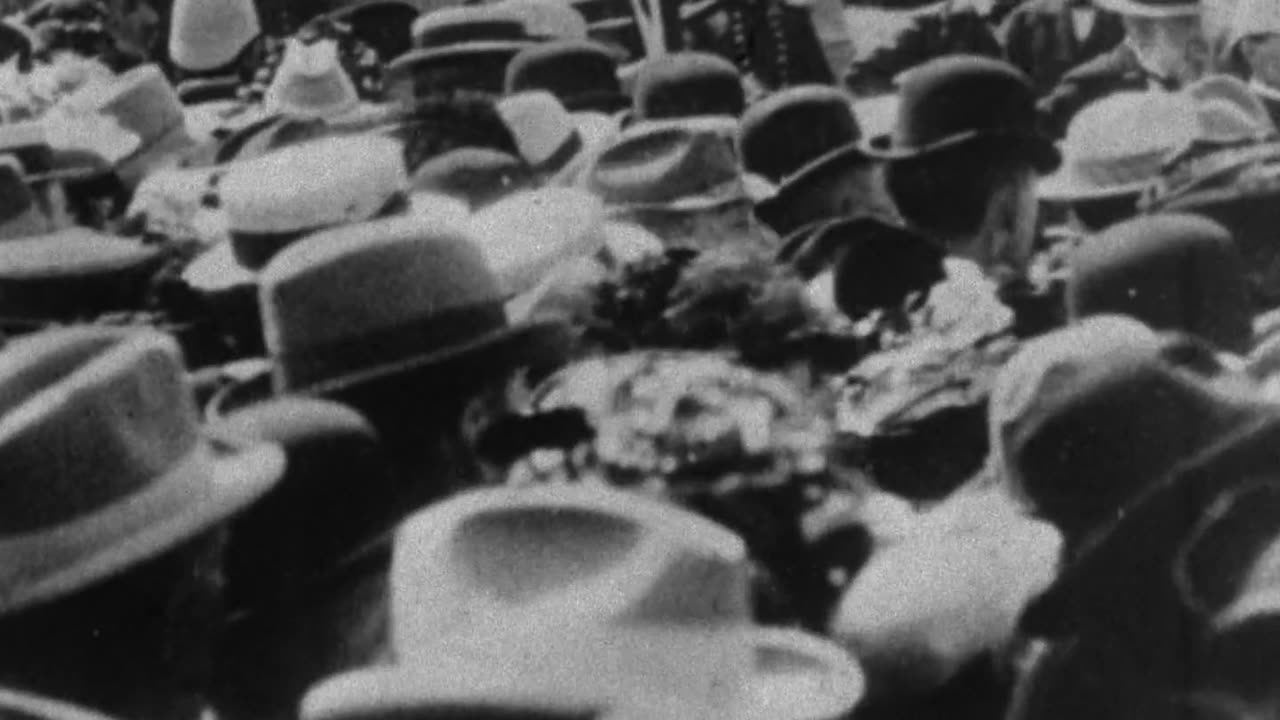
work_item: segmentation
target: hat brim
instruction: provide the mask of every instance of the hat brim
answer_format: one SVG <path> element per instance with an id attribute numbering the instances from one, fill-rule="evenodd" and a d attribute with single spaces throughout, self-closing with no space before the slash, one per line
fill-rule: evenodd
<path id="1" fill-rule="evenodd" d="M 0 542 L 0 615 L 63 597 L 159 555 L 217 526 L 265 494 L 283 476 L 284 452 L 273 444 L 239 444 L 201 439 L 185 459 L 153 481 L 147 489 L 53 529 L 17 535 Z"/>
<path id="2" fill-rule="evenodd" d="M 1064 167 L 1057 172 L 1041 179 L 1037 185 L 1037 196 L 1039 200 L 1052 203 L 1067 203 L 1081 201 L 1110 199 L 1139 194 L 1154 182 L 1154 179 L 1109 186 L 1099 186 L 1077 176 Z"/>
<path id="3" fill-rule="evenodd" d="M 1158 19 L 1167 18 L 1197 16 L 1201 14 L 1202 8 L 1198 2 L 1188 2 L 1172 5 L 1168 7 L 1157 7 L 1133 0 L 1092 0 L 1098 8 L 1122 15 Z"/>
<path id="4" fill-rule="evenodd" d="M 369 716 L 396 710 L 412 710 L 414 717 L 431 717 L 432 708 L 443 714 L 465 707 L 532 710 L 599 712 L 620 709 L 629 703 L 642 702 L 648 717 L 673 719 L 698 716 L 677 697 L 646 697 L 645 692 L 593 687 L 586 681 L 567 688 L 543 686 L 536 677 L 495 677 L 493 660 L 480 653 L 473 657 L 462 656 L 444 663 L 448 671 L 428 665 L 405 665 L 353 671 L 327 681 L 305 697 L 301 716 L 307 720 L 333 720 Z M 846 651 L 828 640 L 794 630 L 774 628 L 750 628 L 742 631 L 755 656 L 736 708 L 721 708 L 729 720 L 806 720 L 817 717 L 839 717 L 848 713 L 865 695 L 865 678 L 859 666 Z"/>
<path id="5" fill-rule="evenodd" d="M 860 142 L 860 149 L 869 157 L 883 161 L 901 161 L 927 157 L 979 141 L 998 140 L 1004 143 L 1021 146 L 1030 156 L 1033 167 L 1043 176 L 1055 171 L 1061 166 L 1062 158 L 1060 149 L 1048 137 L 1035 133 L 1012 131 L 969 131 L 959 133 L 927 145 L 907 147 L 894 144 L 891 135 L 880 135 L 867 138 Z"/>

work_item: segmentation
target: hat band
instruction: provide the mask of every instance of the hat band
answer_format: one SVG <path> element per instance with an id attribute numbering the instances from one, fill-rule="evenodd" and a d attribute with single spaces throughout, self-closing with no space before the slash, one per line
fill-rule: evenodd
<path id="1" fill-rule="evenodd" d="M 1148 152 L 1118 157 L 1092 158 L 1079 158 L 1072 161 L 1073 171 L 1081 180 L 1091 186 L 1102 188 L 1122 186 L 1151 181 L 1160 175 L 1166 158 L 1170 151 L 1166 149 L 1157 149 Z"/>
<path id="2" fill-rule="evenodd" d="M 447 309 L 401 323 L 346 337 L 330 343 L 296 348 L 276 355 L 276 390 L 287 391 L 312 387 L 358 373 L 427 357 L 442 355 L 478 340 L 495 331 L 506 327 L 507 322 L 503 304 L 499 298 Z"/>
<path id="3" fill-rule="evenodd" d="M 567 166 L 582 150 L 584 145 L 580 131 L 574 130 L 565 139 L 556 150 L 545 159 L 533 165 L 531 169 L 538 173 L 555 173 Z"/>

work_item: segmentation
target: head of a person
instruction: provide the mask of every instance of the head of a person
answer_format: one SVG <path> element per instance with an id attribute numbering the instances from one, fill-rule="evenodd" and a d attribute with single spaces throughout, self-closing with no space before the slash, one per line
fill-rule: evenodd
<path id="1" fill-rule="evenodd" d="M 1035 186 L 1038 176 L 1055 170 L 1062 159 L 1056 147 L 1038 131 L 1034 94 L 1029 80 L 1022 73 L 1003 62 L 959 54 L 929 61 L 905 73 L 900 81 L 902 100 L 892 136 L 872 140 L 869 151 L 888 160 L 885 180 L 890 194 L 906 222 L 946 243 L 949 252 L 972 259 L 990 273 L 1022 274 L 1031 258 L 1038 214 Z"/>
<path id="2" fill-rule="evenodd" d="M 147 719 L 202 717 L 222 612 L 222 566 L 226 523 L 268 491 L 283 472 L 284 458 L 277 447 L 261 443 L 226 444 L 203 436 L 176 342 L 159 332 L 83 328 L 43 332 L 7 346 L 0 360 L 1 409 L 8 432 L 0 447 L 5 465 L 15 469 L 6 486 L 0 550 L 5 556 L 0 613 L 0 683 L 70 700 L 114 715 Z"/>
<path id="3" fill-rule="evenodd" d="M 1029 342 L 1002 370 L 993 389 L 988 416 L 993 468 L 1009 491 L 1034 514 L 1056 525 L 1063 533 L 1069 547 L 1075 547 L 1090 534 L 1118 516 L 1133 498 L 1163 478 L 1172 468 L 1212 442 L 1253 409 L 1243 390 L 1217 363 L 1211 350 L 1184 337 L 1163 338 L 1135 320 L 1120 316 L 1097 316 Z"/>
<path id="4" fill-rule="evenodd" d="M 1187 82 L 1197 79 L 1208 70 L 1211 57 L 1204 26 L 1203 10 L 1199 0 L 1102 0 L 1101 7 L 1119 12 L 1126 34 L 1126 41 L 1134 51 L 1145 68 L 1163 78 Z"/>
<path id="5" fill-rule="evenodd" d="M 1236 8 L 1231 37 L 1233 48 L 1246 66 L 1253 79 L 1270 88 L 1280 88 L 1280 8 L 1265 0 L 1239 0 Z"/>
<path id="6" fill-rule="evenodd" d="M 1146 216 L 1124 221 L 1089 239 L 1073 254 L 1067 296 L 1068 313 L 1075 319 L 1100 314 L 1130 315 L 1156 330 L 1186 332 L 1223 350 L 1243 354 L 1253 345 L 1252 319 L 1254 314 L 1245 275 L 1244 262 L 1228 231 L 1216 222 L 1200 216 L 1170 213 Z"/>

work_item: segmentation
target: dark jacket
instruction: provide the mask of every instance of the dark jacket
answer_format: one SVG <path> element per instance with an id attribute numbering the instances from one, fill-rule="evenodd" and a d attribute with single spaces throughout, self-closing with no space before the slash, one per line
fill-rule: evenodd
<path id="1" fill-rule="evenodd" d="M 1117 92 L 1146 90 L 1153 81 L 1163 85 L 1168 83 L 1153 76 L 1140 64 L 1136 55 L 1129 45 L 1122 43 L 1109 52 L 1099 56 L 1068 72 L 1048 96 L 1042 99 L 1038 106 L 1048 132 L 1056 137 L 1064 137 L 1068 124 L 1077 112 L 1096 100 Z"/>
<path id="2" fill-rule="evenodd" d="M 1072 7 L 1076 3 L 1071 0 L 1031 0 L 1012 13 L 1003 26 L 1001 33 L 1008 61 L 1022 70 L 1032 79 L 1038 94 L 1042 95 L 1052 91 L 1065 74 L 1077 67 L 1113 49 L 1122 42 L 1124 35 L 1123 25 L 1115 14 L 1098 10 L 1093 27 L 1083 39 L 1078 38 L 1074 30 Z"/>

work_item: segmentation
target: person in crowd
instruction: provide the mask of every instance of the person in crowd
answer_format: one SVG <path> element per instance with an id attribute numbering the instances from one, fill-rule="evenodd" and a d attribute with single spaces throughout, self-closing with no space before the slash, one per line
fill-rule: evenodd
<path id="1" fill-rule="evenodd" d="M 1231 40 L 1229 51 L 1240 60 L 1249 81 L 1250 88 L 1266 107 L 1273 123 L 1280 122 L 1280 8 L 1263 0 L 1239 0 L 1231 28 Z"/>
<path id="2" fill-rule="evenodd" d="M 1120 314 L 1132 316 L 1158 331 L 1181 331 L 1196 336 L 1226 352 L 1246 355 L 1253 345 L 1253 310 L 1240 254 L 1227 229 L 1204 217 L 1170 213 L 1136 218 L 1115 224 L 1094 238 L 1087 239 L 1072 256 L 1067 295 L 1068 312 L 1073 319 L 1100 314 Z"/>
<path id="3" fill-rule="evenodd" d="M 1071 119 L 1079 110 L 1095 100 L 1117 91 L 1153 89 L 1174 90 L 1184 87 L 1199 79 L 1212 69 L 1212 60 L 1202 23 L 1202 6 L 1199 0 L 1097 0 L 1100 7 L 1120 14 L 1125 30 L 1124 40 L 1112 50 L 1067 72 L 1058 85 L 1038 103 L 1046 128 L 1057 137 L 1064 133 Z"/>
<path id="4" fill-rule="evenodd" d="M 1007 60 L 1031 77 L 1038 96 L 1053 90 L 1066 73 L 1112 50 L 1123 41 L 1125 33 L 1121 18 L 1113 12 L 1097 6 L 1090 0 L 1030 0 L 1017 6 L 1004 22 L 1002 29 L 1002 42 Z"/>
<path id="5" fill-rule="evenodd" d="M 284 458 L 277 445 L 215 442 L 203 435 L 176 342 L 158 331 L 83 327 L 44 332 L 9 344 L 0 358 L 6 432 L 0 451 L 13 471 L 5 490 L 0 591 L 0 683 L 64 699 L 120 717 L 194 720 L 205 716 L 213 655 L 221 616 L 221 566 L 226 524 L 269 490 L 284 472 Z"/>
<path id="6" fill-rule="evenodd" d="M 873 138 L 866 146 L 867 153 L 886 160 L 885 180 L 889 194 L 905 222 L 937 242 L 947 254 L 976 264 L 985 275 L 1004 285 L 1023 278 L 1033 255 L 1038 213 L 1036 186 L 1039 177 L 1058 169 L 1061 153 L 1038 129 L 1032 88 L 1024 74 L 1003 62 L 972 56 L 952 56 L 930 61 L 905 74 L 901 80 L 902 101 L 891 137 Z"/>

